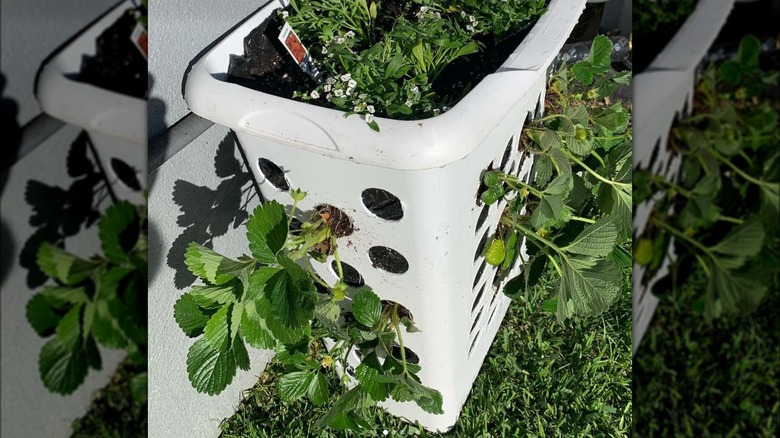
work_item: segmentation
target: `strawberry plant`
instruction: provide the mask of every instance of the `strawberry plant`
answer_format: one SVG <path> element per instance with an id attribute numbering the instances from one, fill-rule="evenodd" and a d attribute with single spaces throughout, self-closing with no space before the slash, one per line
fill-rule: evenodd
<path id="1" fill-rule="evenodd" d="M 305 198 L 305 192 L 292 189 L 293 204 L 289 213 L 275 200 L 258 206 L 250 217 L 246 226 L 250 254 L 231 259 L 199 244 L 190 243 L 185 256 L 187 267 L 204 282 L 183 295 L 174 306 L 174 318 L 187 336 L 199 338 L 188 351 L 187 369 L 191 383 L 197 391 L 213 395 L 222 392 L 232 380 L 238 369 L 249 370 L 250 366 L 246 345 L 262 349 L 272 349 L 277 353 L 271 366 L 285 370 L 276 382 L 281 399 L 287 402 L 306 398 L 316 405 L 331 403 L 330 408 L 317 422 L 317 426 L 341 429 L 364 430 L 372 427 L 364 418 L 364 412 L 383 400 L 412 401 L 429 413 L 442 413 L 442 395 L 437 391 L 422 385 L 417 375 L 421 368 L 404 346 L 404 334 L 417 331 L 411 313 L 398 303 L 381 300 L 370 288 L 348 289 L 335 238 L 352 233 L 351 221 L 339 210 L 327 205 L 318 206 L 309 221 L 301 223 L 293 219 L 299 202 Z M 315 273 L 309 258 L 323 262 L 333 259 L 339 279 L 331 285 Z M 334 393 L 327 388 L 326 373 L 334 369 L 345 371 L 343 379 L 345 386 L 341 393 Z M 361 357 L 361 364 L 354 369 L 347 361 L 353 351 Z"/>
<path id="2" fill-rule="evenodd" d="M 632 142 L 629 110 L 620 102 L 611 103 L 610 96 L 619 84 L 629 84 L 630 72 L 610 73 L 612 44 L 608 38 L 600 36 L 594 40 L 588 58 L 569 67 L 563 66 L 549 81 L 546 109 L 548 114 L 525 126 L 521 147 L 534 156 L 533 178 L 531 182 L 496 170 L 487 170 L 482 174 L 483 190 L 480 196 L 482 202 L 493 205 L 506 197 L 508 201 L 493 239 L 486 247 L 485 255 L 488 263 L 497 266 L 505 275 L 521 256 L 520 249 L 525 239 L 529 259 L 523 261 L 522 274 L 510 280 L 503 292 L 513 299 L 522 296 L 530 287 L 538 285 L 546 269 L 553 269 L 558 279 L 556 296 L 546 303 L 546 309 L 555 309 L 560 320 L 578 315 L 585 316 L 603 313 L 616 299 L 625 280 L 621 269 L 630 266 L 631 212 Z"/>
<path id="3" fill-rule="evenodd" d="M 374 118 L 379 116 L 397 119 L 416 119 L 432 117 L 447 111 L 461 99 L 487 72 L 484 64 L 490 64 L 493 45 L 502 38 L 527 26 L 544 12 L 544 0 L 479 1 L 462 0 L 291 0 L 290 7 L 278 10 L 276 19 L 289 24 L 308 49 L 320 75 L 317 80 L 301 84 L 291 97 L 344 111 L 346 116 L 358 114 L 375 132 L 380 129 Z M 469 55 L 473 55 L 465 73 L 454 72 L 448 79 L 441 75 L 457 60 L 462 60 Z"/>
<path id="4" fill-rule="evenodd" d="M 701 292 L 693 306 L 708 319 L 755 309 L 761 301 L 772 278 L 778 276 L 780 248 L 778 237 L 780 202 L 780 133 L 778 127 L 778 104 L 761 98 L 766 87 L 777 83 L 779 71 L 767 72 L 759 68 L 760 44 L 755 37 L 744 37 L 734 59 L 717 66 L 711 65 L 702 73 L 697 82 L 693 115 L 683 119 L 671 130 L 669 149 L 683 158 L 679 178 L 670 180 L 649 171 L 635 172 L 634 204 L 656 200 L 643 235 L 639 236 L 634 256 L 634 262 L 647 268 L 643 282 L 653 278 L 673 245 L 678 255 L 669 274 L 656 283 L 653 292 L 660 295 L 687 283 Z"/>
<path id="5" fill-rule="evenodd" d="M 53 279 L 54 284 L 46 286 L 31 298 L 26 307 L 27 320 L 41 337 L 53 336 L 42 348 L 39 359 L 39 370 L 44 386 L 54 393 L 70 394 L 82 384 L 90 368 L 101 369 L 101 359 L 97 344 L 114 349 L 126 349 L 131 363 L 146 366 L 147 325 L 146 320 L 147 247 L 145 211 L 126 202 L 121 202 L 108 207 L 99 224 L 99 233 L 103 255 L 85 259 L 79 257 L 49 243 L 42 243 L 37 254 L 37 263 L 43 273 Z M 135 398 L 142 401 L 146 399 L 146 372 L 135 376 L 130 384 Z"/>

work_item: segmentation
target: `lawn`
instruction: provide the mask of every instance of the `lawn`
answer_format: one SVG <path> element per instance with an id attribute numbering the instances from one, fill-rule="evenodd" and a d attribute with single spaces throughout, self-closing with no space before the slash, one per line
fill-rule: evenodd
<path id="1" fill-rule="evenodd" d="M 513 301 L 454 429 L 445 435 L 427 433 L 421 428 L 404 422 L 389 415 L 383 410 L 377 408 L 373 421 L 379 428 L 359 436 L 384 436 L 382 431 L 388 431 L 388 436 L 449 436 L 468 437 L 509 436 L 627 436 L 632 423 L 631 364 L 631 287 L 628 274 L 621 298 L 610 311 L 600 316 L 580 321 L 567 321 L 565 326 L 558 322 L 553 314 L 542 311 L 542 304 L 551 294 L 541 288 L 532 289 L 527 299 Z M 222 437 L 297 437 L 312 436 L 331 437 L 356 435 L 333 430 L 317 431 L 311 426 L 328 407 L 316 407 L 306 400 L 287 404 L 280 400 L 273 384 L 273 373 L 265 373 L 256 386 L 245 393 L 245 398 L 234 416 L 224 421 Z M 339 384 L 335 376 L 331 376 L 330 389 L 337 392 Z"/>
<path id="2" fill-rule="evenodd" d="M 780 417 L 780 401 L 778 397 L 778 371 L 780 367 L 780 336 L 777 321 L 777 310 L 780 305 L 780 289 L 776 278 L 775 283 L 757 311 L 750 315 L 716 321 L 712 324 L 707 323 L 702 316 L 691 311 L 689 305 L 697 292 L 691 287 L 682 289 L 678 294 L 662 298 L 635 358 L 633 372 L 634 383 L 635 437 L 669 436 L 724 437 L 763 437 L 776 436 Z"/>

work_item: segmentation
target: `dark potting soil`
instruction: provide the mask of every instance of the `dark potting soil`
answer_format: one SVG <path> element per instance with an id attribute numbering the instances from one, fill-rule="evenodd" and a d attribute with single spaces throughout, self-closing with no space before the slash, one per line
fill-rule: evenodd
<path id="1" fill-rule="evenodd" d="M 587 3 L 578 21 L 568 39 L 565 43 L 571 43 L 585 41 L 589 41 L 595 38 L 598 33 L 603 16 L 606 2 L 600 3 Z"/>
<path id="2" fill-rule="evenodd" d="M 294 62 L 277 38 L 285 22 L 274 13 L 248 34 L 244 39 L 244 55 L 231 54 L 228 70 L 228 82 L 235 83 L 249 88 L 280 97 L 291 98 L 296 91 L 303 91 L 315 88 L 317 83 Z M 453 104 L 465 95 L 485 77 L 497 70 L 528 34 L 538 18 L 522 24 L 517 31 L 497 42 L 493 35 L 480 36 L 477 40 L 485 47 L 478 52 L 458 58 L 447 67 L 433 83 L 433 89 L 439 96 L 449 96 Z M 405 0 L 388 0 L 383 6 L 377 19 L 377 27 L 385 31 L 393 27 L 396 19 L 402 15 L 411 20 L 415 15 Z M 328 101 L 318 100 L 309 101 L 310 104 L 332 108 Z M 377 116 L 386 116 L 378 111 Z"/>
<path id="3" fill-rule="evenodd" d="M 101 34 L 96 41 L 96 55 L 83 57 L 80 72 L 78 79 L 96 86 L 130 96 L 147 99 L 147 61 L 131 40 L 131 35 L 136 25 L 136 20 L 131 11 L 130 9 Z"/>

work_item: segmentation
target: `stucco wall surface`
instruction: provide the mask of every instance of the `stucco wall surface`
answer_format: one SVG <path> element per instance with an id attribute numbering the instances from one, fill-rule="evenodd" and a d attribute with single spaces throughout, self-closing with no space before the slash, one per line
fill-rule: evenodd
<path id="1" fill-rule="evenodd" d="M 173 319 L 173 305 L 197 281 L 184 264 L 184 254 L 187 244 L 193 241 L 212 247 L 223 254 L 235 257 L 248 252 L 244 224 L 248 216 L 259 202 L 249 171 L 245 166 L 232 136 L 226 128 L 215 125 L 154 172 L 155 183 L 149 199 L 150 216 L 149 237 L 149 437 L 188 438 L 219 436 L 219 422 L 232 415 L 242 396 L 242 391 L 253 386 L 271 356 L 269 351 L 249 350 L 252 368 L 249 372 L 240 371 L 226 390 L 216 396 L 197 393 L 189 382 L 186 367 L 187 350 L 195 341 L 186 337 Z"/>
<path id="2" fill-rule="evenodd" d="M 118 4 L 120 0 L 1 0 L 0 5 L 0 72 L 5 76 L 6 86 L 2 92 L 3 97 L 15 100 L 19 109 L 18 125 L 23 126 L 41 112 L 33 93 L 35 75 L 43 60 L 62 44 L 114 5 Z"/>
<path id="3" fill-rule="evenodd" d="M 149 32 L 151 40 L 149 46 L 149 81 L 150 85 L 149 108 L 149 138 L 154 138 L 187 114 L 189 111 L 182 96 L 182 81 L 189 64 L 208 46 L 253 12 L 272 0 L 220 0 L 214 1 L 166 0 L 149 2 Z"/>

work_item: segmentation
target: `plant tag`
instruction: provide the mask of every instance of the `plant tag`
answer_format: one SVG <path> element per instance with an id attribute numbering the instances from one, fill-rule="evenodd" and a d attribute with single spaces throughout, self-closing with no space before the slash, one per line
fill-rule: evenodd
<path id="1" fill-rule="evenodd" d="M 131 39 L 133 43 L 142 55 L 148 60 L 148 38 L 146 29 L 139 23 L 137 23 L 131 34 Z"/>
<path id="2" fill-rule="evenodd" d="M 303 45 L 301 41 L 289 23 L 285 23 L 278 37 L 289 53 L 302 70 L 319 83 L 322 83 L 321 75 L 319 71 L 315 66 L 308 51 Z"/>

